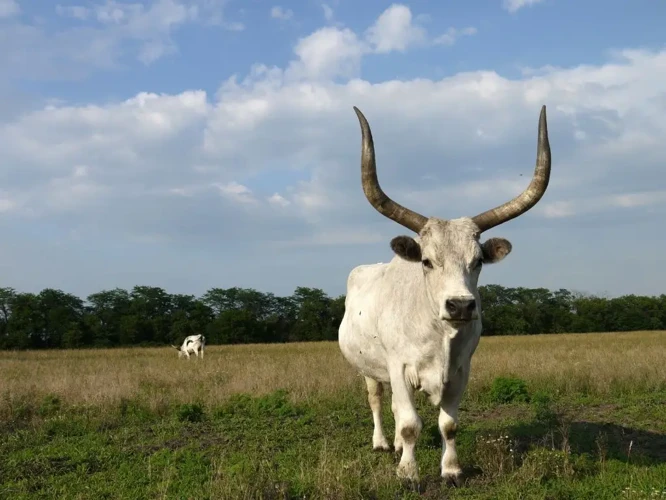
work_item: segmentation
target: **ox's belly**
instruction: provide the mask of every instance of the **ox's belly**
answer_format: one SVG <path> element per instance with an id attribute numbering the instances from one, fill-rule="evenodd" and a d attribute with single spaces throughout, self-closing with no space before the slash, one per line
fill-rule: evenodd
<path id="1" fill-rule="evenodd" d="M 357 370 L 363 375 L 384 382 L 389 382 L 389 377 L 386 362 L 386 353 L 377 333 L 357 311 L 347 310 L 340 325 L 338 340 L 341 351 L 345 359 Z"/>

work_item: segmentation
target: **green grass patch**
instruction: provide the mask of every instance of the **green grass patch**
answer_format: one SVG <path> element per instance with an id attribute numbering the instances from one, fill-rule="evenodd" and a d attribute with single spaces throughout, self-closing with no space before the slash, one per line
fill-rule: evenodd
<path id="1" fill-rule="evenodd" d="M 288 392 L 281 390 L 263 396 L 235 395 L 219 406 L 188 402 L 152 410 L 138 401 L 122 400 L 113 411 L 65 406 L 51 397 L 44 399 L 34 411 L 27 411 L 0 435 L 0 497 L 16 499 L 53 498 L 324 498 L 328 499 L 461 498 L 560 498 L 583 499 L 666 498 L 666 409 L 654 405 L 648 421 L 634 418 L 641 410 L 641 400 L 616 399 L 602 404 L 559 399 L 548 393 L 523 391 L 522 383 L 500 383 L 492 394 L 505 401 L 500 406 L 464 400 L 456 446 L 467 477 L 462 487 L 453 490 L 439 481 L 441 441 L 437 427 L 437 410 L 418 397 L 418 408 L 425 425 L 416 448 L 421 477 L 419 485 L 404 484 L 395 477 L 398 456 L 371 451 L 372 419 L 362 388 L 308 401 L 293 402 Z M 391 439 L 394 421 L 387 401 L 384 407 L 385 429 Z"/>

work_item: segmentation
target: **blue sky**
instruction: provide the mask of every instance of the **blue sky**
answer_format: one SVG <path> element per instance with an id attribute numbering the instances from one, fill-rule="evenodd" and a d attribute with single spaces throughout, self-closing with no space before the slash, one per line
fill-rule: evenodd
<path id="1" fill-rule="evenodd" d="M 660 230 L 666 213 L 666 40 L 663 30 L 666 2 L 647 2 L 541 0 L 364 2 L 189 0 L 58 2 L 0 0 L 0 151 L 0 285 L 30 292 L 53 286 L 83 296 L 102 289 L 143 284 L 199 295 L 211 287 L 243 286 L 288 295 L 298 285 L 320 287 L 332 295 L 343 293 L 348 272 L 356 265 L 390 260 L 389 239 L 408 231 L 378 214 L 362 196 L 359 171 L 360 135 L 353 104 L 365 112 L 374 132 L 380 182 L 392 198 L 425 214 L 448 218 L 475 214 L 515 196 L 527 185 L 535 162 L 537 121 L 541 104 L 547 105 L 553 162 L 550 187 L 541 202 L 526 214 L 487 233 L 512 240 L 514 251 L 504 262 L 484 268 L 480 282 L 516 286 L 563 288 L 613 296 L 627 293 L 654 294 L 666 293 L 665 239 Z"/>

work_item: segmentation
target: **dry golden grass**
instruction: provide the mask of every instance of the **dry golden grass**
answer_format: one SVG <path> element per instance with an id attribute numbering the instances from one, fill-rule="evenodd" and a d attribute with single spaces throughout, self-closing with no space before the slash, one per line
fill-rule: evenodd
<path id="1" fill-rule="evenodd" d="M 296 400 L 306 400 L 347 390 L 361 390 L 364 386 L 360 378 L 343 359 L 336 342 L 273 345 L 213 346 L 206 349 L 205 360 L 179 359 L 172 348 L 143 348 L 95 350 L 0 352 L 0 416 L 6 414 L 11 405 L 21 401 L 37 401 L 47 394 L 57 395 L 65 404 L 101 405 L 114 404 L 123 399 L 139 399 L 153 407 L 174 402 L 202 401 L 207 404 L 218 404 L 234 393 L 263 394 L 286 388 Z M 525 379 L 532 387 L 567 393 L 605 394 L 614 391 L 627 392 L 663 389 L 666 385 L 666 332 L 647 332 L 550 335 L 483 338 L 474 357 L 469 393 L 473 395 L 488 386 L 496 376 L 513 375 Z"/>
<path id="2" fill-rule="evenodd" d="M 474 392 L 488 385 L 495 376 L 511 374 L 526 380 L 534 387 L 562 393 L 586 393 L 603 395 L 613 391 L 628 392 L 642 392 L 666 388 L 666 331 L 661 331 L 631 332 L 493 337 L 483 337 L 473 360 L 470 391 Z"/>

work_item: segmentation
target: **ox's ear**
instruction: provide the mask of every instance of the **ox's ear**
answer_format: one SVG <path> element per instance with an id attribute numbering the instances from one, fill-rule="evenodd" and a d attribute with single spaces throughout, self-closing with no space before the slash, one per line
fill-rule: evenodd
<path id="1" fill-rule="evenodd" d="M 391 240 L 390 245 L 394 253 L 405 260 L 413 262 L 420 262 L 422 256 L 419 244 L 412 238 L 408 236 L 397 236 Z"/>
<path id="2" fill-rule="evenodd" d="M 512 246 L 510 242 L 503 238 L 491 238 L 482 244 L 483 258 L 483 262 L 489 264 L 498 262 L 504 259 L 512 250 Z"/>

